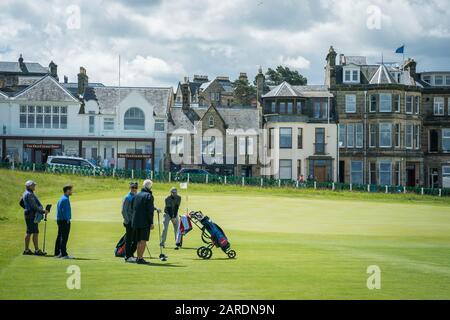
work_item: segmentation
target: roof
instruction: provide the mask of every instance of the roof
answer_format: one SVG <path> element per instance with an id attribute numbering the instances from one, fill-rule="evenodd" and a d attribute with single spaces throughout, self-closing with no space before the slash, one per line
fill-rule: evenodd
<path id="1" fill-rule="evenodd" d="M 252 129 L 259 128 L 259 120 L 260 118 L 258 109 L 254 107 L 223 107 L 221 108 L 215 108 L 224 121 L 227 126 L 227 129 Z M 186 110 L 182 108 L 171 108 L 170 111 L 171 122 L 169 122 L 169 131 L 180 129 L 185 129 L 190 131 L 194 131 L 194 124 L 202 118 L 208 110 L 207 108 L 199 108 L 193 109 L 191 108 Z M 191 121 L 193 113 L 196 113 L 195 121 Z"/>
<path id="2" fill-rule="evenodd" d="M 19 62 L 10 62 L 0 61 L 0 73 L 18 73 L 39 74 L 44 75 L 49 73 L 49 72 L 48 68 L 44 67 L 38 63 L 36 63 L 24 62 L 25 68 L 27 69 L 23 70 L 21 68 Z"/>
<path id="3" fill-rule="evenodd" d="M 166 116 L 174 90 L 170 87 L 124 87 L 98 86 L 92 88 L 93 92 L 89 95 L 85 95 L 85 100 L 88 101 L 88 97 L 98 102 L 101 113 L 108 114 L 115 114 L 117 105 L 124 100 L 127 96 L 133 92 L 139 93 L 149 104 L 153 106 L 155 114 L 158 116 Z"/>
<path id="4" fill-rule="evenodd" d="M 378 69 L 372 77 L 370 81 L 369 80 L 369 84 L 390 84 L 397 83 L 396 81 L 390 73 L 386 66 L 384 64 L 380 64 L 379 68 Z"/>
<path id="5" fill-rule="evenodd" d="M 74 102 L 78 102 L 77 98 L 73 95 L 65 88 L 55 79 L 51 75 L 46 75 L 39 80 L 35 82 L 35 83 L 16 93 L 13 99 L 25 100 L 32 101 L 57 101 Z"/>
<path id="6" fill-rule="evenodd" d="M 289 82 L 284 81 L 279 85 L 275 87 L 270 88 L 271 90 L 267 93 L 263 95 L 263 98 L 284 97 L 293 97 L 316 98 L 323 98 L 334 97 L 328 90 L 328 86 L 322 85 L 293 86 L 288 83 Z"/>
<path id="7" fill-rule="evenodd" d="M 367 65 L 367 58 L 364 56 L 345 56 L 345 62 L 348 66 L 348 64 L 361 65 Z"/>

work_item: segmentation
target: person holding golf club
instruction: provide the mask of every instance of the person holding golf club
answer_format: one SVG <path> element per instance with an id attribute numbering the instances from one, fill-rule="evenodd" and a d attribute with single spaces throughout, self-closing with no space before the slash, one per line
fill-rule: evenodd
<path id="1" fill-rule="evenodd" d="M 153 219 L 155 207 L 154 206 L 154 199 L 151 188 L 152 189 L 153 182 L 148 179 L 143 182 L 143 187 L 140 192 L 135 195 L 132 201 L 132 227 L 134 230 L 135 236 L 135 240 L 137 243 L 137 256 L 136 263 L 141 264 L 148 264 L 148 262 L 144 260 L 143 255 L 150 236 L 150 230 L 154 229 Z"/>
<path id="2" fill-rule="evenodd" d="M 170 195 L 165 199 L 165 206 L 163 218 L 163 229 L 161 242 L 160 246 L 165 249 L 165 244 L 169 227 L 169 222 L 172 222 L 174 230 L 174 236 L 176 241 L 177 234 L 179 222 L 178 219 L 178 212 L 181 202 L 181 197 L 177 193 L 177 189 L 173 186 L 170 191 Z M 178 244 L 175 249 L 179 249 Z"/>
<path id="3" fill-rule="evenodd" d="M 25 248 L 23 255 L 34 255 L 43 256 L 47 254 L 40 249 L 39 248 L 39 244 L 38 237 L 39 231 L 38 226 L 38 222 L 36 222 L 36 215 L 40 214 L 45 216 L 49 213 L 43 207 L 39 200 L 35 194 L 36 182 L 29 180 L 25 183 L 26 189 L 23 195 L 20 204 L 24 209 L 24 214 L 26 225 Z M 34 254 L 29 248 L 30 239 L 32 238 L 35 250 Z"/>
<path id="4" fill-rule="evenodd" d="M 130 182 L 130 190 L 124 199 L 122 205 L 122 209 L 123 223 L 126 231 L 125 238 L 125 262 L 136 262 L 136 258 L 134 257 L 134 253 L 137 248 L 137 244 L 136 244 L 134 231 L 132 227 L 132 221 L 133 213 L 132 202 L 137 192 L 138 188 L 138 182 Z"/>
<path id="5" fill-rule="evenodd" d="M 54 254 L 56 258 L 67 259 L 73 259 L 73 257 L 69 256 L 67 252 L 67 244 L 69 236 L 71 225 L 71 206 L 69 197 L 72 195 L 73 185 L 67 185 L 63 187 L 63 194 L 57 204 L 57 221 L 58 231 L 56 240 L 55 245 L 55 249 Z"/>

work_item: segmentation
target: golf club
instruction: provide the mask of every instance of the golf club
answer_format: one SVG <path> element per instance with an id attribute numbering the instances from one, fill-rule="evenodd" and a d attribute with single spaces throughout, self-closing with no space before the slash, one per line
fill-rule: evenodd
<path id="1" fill-rule="evenodd" d="M 44 222 L 44 231 L 43 246 L 43 251 L 45 254 L 46 250 L 45 252 L 46 242 L 46 231 L 47 221 L 47 217 L 45 217 Z"/>
<path id="2" fill-rule="evenodd" d="M 164 254 L 163 254 L 162 250 L 161 241 L 161 236 L 160 219 L 160 214 L 161 210 L 160 209 L 156 209 L 158 216 L 158 223 L 159 237 L 160 255 L 159 257 L 161 261 L 167 261 L 168 257 Z"/>
<path id="3" fill-rule="evenodd" d="M 149 255 L 149 258 L 152 259 L 152 257 L 148 246 L 146 243 L 146 248 Z"/>

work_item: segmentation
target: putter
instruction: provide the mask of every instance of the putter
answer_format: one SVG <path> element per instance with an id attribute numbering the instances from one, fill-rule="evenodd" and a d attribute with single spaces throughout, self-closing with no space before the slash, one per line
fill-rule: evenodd
<path id="1" fill-rule="evenodd" d="M 159 257 L 161 261 L 167 261 L 168 257 L 164 254 L 163 254 L 162 250 L 161 241 L 161 236 L 160 219 L 160 214 L 161 210 L 159 209 L 157 209 L 158 217 L 158 223 L 159 237 L 160 255 Z"/>
<path id="2" fill-rule="evenodd" d="M 149 258 L 152 259 L 152 257 L 149 249 L 147 244 L 146 243 L 146 248 L 149 255 Z"/>

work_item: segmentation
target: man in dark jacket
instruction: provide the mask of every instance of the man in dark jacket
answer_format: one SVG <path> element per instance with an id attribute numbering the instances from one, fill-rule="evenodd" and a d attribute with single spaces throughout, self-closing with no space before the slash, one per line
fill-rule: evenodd
<path id="1" fill-rule="evenodd" d="M 137 242 L 137 258 L 136 263 L 141 264 L 148 264 L 143 258 L 143 254 L 145 250 L 146 244 L 149 239 L 150 234 L 150 230 L 154 229 L 153 221 L 154 211 L 155 210 L 154 203 L 154 198 L 151 191 L 152 185 L 152 180 L 145 180 L 143 183 L 143 187 L 141 191 L 133 198 L 132 203 L 133 214 L 132 219 L 132 226 L 135 232 L 135 239 Z"/>
<path id="2" fill-rule="evenodd" d="M 34 192 L 36 187 L 36 182 L 30 180 L 25 183 L 26 188 L 21 201 L 21 205 L 23 206 L 26 225 L 25 248 L 23 254 L 26 255 L 33 255 L 33 254 L 41 256 L 46 254 L 39 248 L 38 234 L 39 234 L 38 224 L 35 220 L 37 214 L 47 215 L 48 211 L 45 210 L 37 197 Z M 33 253 L 29 248 L 30 240 L 32 236 L 35 252 Z"/>
<path id="3" fill-rule="evenodd" d="M 133 213 L 132 202 L 137 192 L 138 186 L 138 182 L 130 182 L 130 190 L 124 199 L 122 205 L 122 209 L 123 223 L 126 230 L 125 239 L 125 262 L 135 262 L 134 253 L 137 247 L 136 242 L 134 238 L 135 235 L 132 226 L 132 221 Z"/>
<path id="4" fill-rule="evenodd" d="M 170 195 L 165 199 L 165 207 L 164 211 L 163 224 L 164 228 L 162 233 L 161 242 L 160 246 L 164 248 L 169 226 L 169 222 L 171 221 L 173 225 L 175 238 L 176 240 L 177 234 L 179 221 L 178 220 L 178 212 L 181 202 L 181 197 L 177 193 L 177 189 L 173 187 L 170 191 Z M 178 249 L 178 246 L 175 248 Z"/>

